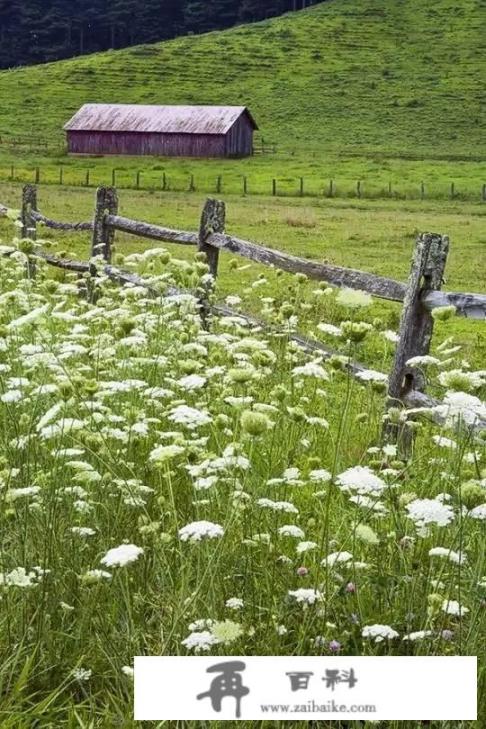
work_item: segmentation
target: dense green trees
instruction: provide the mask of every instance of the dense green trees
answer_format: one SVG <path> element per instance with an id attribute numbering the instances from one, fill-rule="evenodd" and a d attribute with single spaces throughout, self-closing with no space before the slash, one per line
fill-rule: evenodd
<path id="1" fill-rule="evenodd" d="M 263 19 L 292 10 L 297 10 L 324 0 L 0 0 L 0 68 L 54 60 L 110 48 L 118 48 L 140 43 L 162 40 L 186 33 L 197 33 L 229 27 L 237 23 Z"/>

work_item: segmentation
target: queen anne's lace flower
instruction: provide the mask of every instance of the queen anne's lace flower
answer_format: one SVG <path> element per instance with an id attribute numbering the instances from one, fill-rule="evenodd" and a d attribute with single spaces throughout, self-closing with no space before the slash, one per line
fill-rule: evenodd
<path id="1" fill-rule="evenodd" d="M 211 416 L 206 412 L 184 405 L 179 405 L 171 410 L 168 417 L 169 420 L 175 423 L 183 425 L 190 430 L 193 430 L 197 428 L 208 424 L 212 422 Z"/>
<path id="2" fill-rule="evenodd" d="M 339 337 L 342 335 L 342 330 L 338 327 L 334 326 L 334 325 L 323 322 L 318 324 L 316 328 L 324 333 L 332 336 Z"/>
<path id="3" fill-rule="evenodd" d="M 385 374 L 378 371 L 368 369 L 364 369 L 356 373 L 357 378 L 364 382 L 375 382 L 384 383 L 388 382 L 388 375 Z"/>
<path id="4" fill-rule="evenodd" d="M 321 563 L 323 566 L 327 566 L 331 567 L 339 563 L 345 563 L 350 561 L 353 559 L 353 555 L 346 551 L 341 551 L 329 554 L 326 558 L 323 559 Z"/>
<path id="5" fill-rule="evenodd" d="M 260 507 L 282 512 L 298 514 L 298 510 L 291 502 L 281 501 L 273 501 L 267 498 L 262 498 L 257 501 L 257 503 Z"/>
<path id="6" fill-rule="evenodd" d="M 310 588 L 302 588 L 295 590 L 289 590 L 288 594 L 293 598 L 299 603 L 311 605 L 315 603 L 323 600 L 323 596 L 321 592 L 317 590 Z"/>
<path id="7" fill-rule="evenodd" d="M 303 530 L 299 527 L 295 525 L 284 525 L 277 530 L 281 536 L 287 536 L 294 537 L 299 539 L 303 539 L 305 535 Z"/>
<path id="8" fill-rule="evenodd" d="M 435 435 L 431 437 L 433 441 L 438 447 L 447 448 L 453 450 L 457 449 L 457 443 L 450 439 L 440 435 Z"/>
<path id="9" fill-rule="evenodd" d="M 362 638 L 368 638 L 373 639 L 375 643 L 379 643 L 384 641 L 386 639 L 393 639 L 399 637 L 399 633 L 391 627 L 387 625 L 379 624 L 372 624 L 374 625 L 365 626 L 362 631 Z"/>
<path id="10" fill-rule="evenodd" d="M 486 503 L 477 506 L 470 510 L 467 515 L 475 519 L 480 520 L 486 520 Z"/>
<path id="11" fill-rule="evenodd" d="M 387 488 L 387 484 L 373 472 L 370 468 L 361 466 L 356 466 L 346 470 L 337 476 L 336 480 L 342 491 L 349 492 L 355 492 L 359 494 L 373 495 L 378 496 Z"/>
<path id="12" fill-rule="evenodd" d="M 452 507 L 443 503 L 437 499 L 416 499 L 405 506 L 408 512 L 409 518 L 413 520 L 418 527 L 424 527 L 433 524 L 440 526 L 446 526 L 452 522 L 454 518 L 454 513 Z"/>
<path id="13" fill-rule="evenodd" d="M 207 521 L 199 521 L 190 523 L 183 527 L 179 531 L 179 538 L 183 541 L 198 542 L 204 539 L 212 539 L 222 537 L 224 533 L 223 527 L 215 523 Z"/>
<path id="14" fill-rule="evenodd" d="M 296 549 L 297 554 L 303 554 L 303 553 L 317 549 L 318 545 L 316 542 L 312 541 L 302 541 L 297 544 Z"/>
<path id="15" fill-rule="evenodd" d="M 466 555 L 454 551 L 443 547 L 437 547 L 429 549 L 429 556 L 435 556 L 447 559 L 452 562 L 456 564 L 463 564 L 467 562 L 467 558 Z"/>
<path id="16" fill-rule="evenodd" d="M 480 421 L 486 421 L 486 406 L 478 397 L 462 392 L 447 392 L 441 404 L 435 406 L 432 410 L 445 420 L 446 427 L 453 427 L 456 422 L 461 421 L 466 425 L 470 426 Z"/>
<path id="17" fill-rule="evenodd" d="M 135 561 L 144 553 L 143 549 L 133 544 L 123 544 L 118 547 L 110 549 L 100 561 L 103 564 L 109 567 L 118 566 L 125 566 Z"/>
<path id="18" fill-rule="evenodd" d="M 432 365 L 439 365 L 440 361 L 439 359 L 430 355 L 422 355 L 416 356 L 411 358 L 406 361 L 406 365 L 410 367 L 422 367 Z"/>
<path id="19" fill-rule="evenodd" d="M 35 586 L 38 582 L 43 571 L 34 570 L 29 572 L 23 567 L 18 567 L 5 574 L 0 573 L 0 585 L 1 585 L 25 588 Z"/>
<path id="20" fill-rule="evenodd" d="M 291 371 L 294 376 L 303 376 L 312 377 L 323 380 L 328 380 L 329 376 L 322 366 L 317 362 L 307 362 L 305 365 L 296 367 Z"/>
<path id="21" fill-rule="evenodd" d="M 426 638 L 431 637 L 435 634 L 430 630 L 422 630 L 418 631 L 412 632 L 404 636 L 402 640 L 416 642 L 414 641 L 422 640 Z"/>
<path id="22" fill-rule="evenodd" d="M 372 297 L 364 291 L 347 288 L 341 288 L 336 298 L 337 302 L 342 305 L 351 308 L 357 308 L 369 306 L 372 302 Z"/>
<path id="23" fill-rule="evenodd" d="M 470 611 L 468 608 L 463 606 L 458 602 L 454 600 L 444 600 L 442 604 L 442 611 L 452 616 L 461 617 Z"/>
<path id="24" fill-rule="evenodd" d="M 225 604 L 227 608 L 231 609 L 236 610 L 242 609 L 244 605 L 244 601 L 243 600 L 239 598 L 234 597 L 226 600 Z"/>
<path id="25" fill-rule="evenodd" d="M 205 630 L 206 631 L 196 631 L 189 634 L 181 643 L 189 650 L 193 650 L 197 653 L 204 651 L 206 652 L 210 650 L 213 645 L 216 645 L 220 642 L 217 637 L 210 632 Z"/>

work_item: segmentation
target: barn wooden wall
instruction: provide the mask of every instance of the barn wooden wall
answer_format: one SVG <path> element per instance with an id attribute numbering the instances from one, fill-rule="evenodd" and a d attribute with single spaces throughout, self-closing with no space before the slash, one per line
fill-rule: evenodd
<path id="1" fill-rule="evenodd" d="M 242 115 L 236 122 L 229 131 L 226 136 L 226 156 L 248 156 L 252 154 L 253 146 L 253 127 L 246 115 Z"/>
<path id="2" fill-rule="evenodd" d="M 122 132 L 68 131 L 68 152 L 74 154 L 130 155 L 137 156 L 148 155 L 166 157 L 206 157 L 247 156 L 252 153 L 253 139 L 253 129 L 246 117 L 241 117 L 233 126 L 226 135 L 202 134 L 169 134 L 142 132 Z"/>
<path id="3" fill-rule="evenodd" d="M 225 155 L 225 135 L 177 134 L 168 134 L 137 132 L 96 132 L 68 131 L 68 152 L 75 154 L 140 155 L 166 156 L 209 157 L 221 157 Z"/>

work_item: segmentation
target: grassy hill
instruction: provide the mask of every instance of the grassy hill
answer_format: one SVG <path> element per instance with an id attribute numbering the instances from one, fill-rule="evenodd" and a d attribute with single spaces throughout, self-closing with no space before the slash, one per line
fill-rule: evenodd
<path id="1" fill-rule="evenodd" d="M 259 123 L 264 137 L 297 156 L 366 154 L 451 159 L 477 159 L 486 154 L 486 116 L 481 108 L 486 76 L 485 0 L 405 0 L 334 0 L 321 6 L 256 24 L 167 42 L 0 73 L 0 136 L 32 135 L 59 142 L 63 140 L 62 125 L 83 102 L 206 103 L 249 104 Z"/>

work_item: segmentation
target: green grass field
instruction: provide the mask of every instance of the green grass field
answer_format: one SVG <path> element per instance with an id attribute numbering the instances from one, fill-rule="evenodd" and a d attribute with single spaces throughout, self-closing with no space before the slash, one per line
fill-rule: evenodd
<path id="1" fill-rule="evenodd" d="M 327 195 L 331 178 L 336 196 L 356 196 L 356 182 L 361 180 L 363 195 L 372 197 L 391 196 L 419 198 L 423 181 L 426 197 L 446 199 L 454 182 L 456 195 L 477 201 L 486 182 L 485 143 L 486 119 L 481 104 L 486 69 L 483 32 L 486 14 L 482 0 L 437 0 L 431 5 L 416 0 L 380 2 L 376 0 L 334 0 L 302 12 L 222 32 L 190 37 L 36 67 L 0 72 L 0 136 L 4 139 L 19 137 L 45 140 L 61 149 L 64 143 L 63 124 L 85 102 L 248 104 L 258 121 L 263 139 L 276 145 L 278 152 L 238 161 L 117 158 L 70 159 L 58 150 L 47 153 L 0 145 L 0 177 L 7 179 L 14 164 L 14 176 L 21 181 L 33 181 L 34 169 L 39 166 L 43 182 L 59 180 L 59 165 L 65 165 L 65 182 L 80 184 L 89 168 L 92 184 L 110 183 L 113 168 L 117 168 L 117 185 L 135 186 L 136 171 L 140 169 L 142 186 L 160 187 L 164 171 L 171 189 L 187 190 L 193 173 L 197 189 L 210 192 L 221 174 L 224 194 L 242 192 L 242 178 L 247 175 L 249 192 L 269 195 L 274 177 L 280 194 L 296 194 L 303 175 L 306 194 Z"/>

